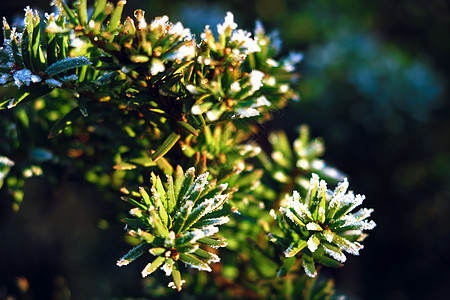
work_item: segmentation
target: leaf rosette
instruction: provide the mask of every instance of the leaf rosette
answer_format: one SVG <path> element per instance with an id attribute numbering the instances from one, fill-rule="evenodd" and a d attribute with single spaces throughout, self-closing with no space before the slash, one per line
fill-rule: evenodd
<path id="1" fill-rule="evenodd" d="M 207 180 L 209 173 L 205 173 L 195 177 L 195 168 L 190 168 L 184 174 L 181 167 L 177 167 L 174 180 L 169 174 L 165 186 L 159 177 L 152 174 L 152 186 L 150 196 L 144 188 L 140 188 L 141 202 L 127 197 L 122 198 L 135 206 L 129 211 L 133 218 L 124 218 L 128 234 L 141 240 L 140 244 L 132 249 L 117 262 L 117 266 L 125 266 L 148 251 L 156 258 L 143 269 L 142 276 L 146 277 L 161 267 L 167 276 L 172 276 L 173 281 L 168 285 L 180 291 L 182 284 L 179 263 L 181 262 L 190 267 L 205 271 L 211 271 L 210 263 L 220 261 L 219 257 L 212 249 L 227 246 L 225 238 L 213 236 L 220 230 L 217 226 L 228 223 L 230 214 L 236 210 L 227 203 L 230 193 L 223 193 L 228 188 L 226 184 L 217 185 Z"/>
<path id="2" fill-rule="evenodd" d="M 349 254 L 358 255 L 363 246 L 361 242 L 368 236 L 362 231 L 373 229 L 376 225 L 373 220 L 367 221 L 374 209 L 362 208 L 355 212 L 351 212 L 364 202 L 365 196 L 359 194 L 355 196 L 352 191 L 347 191 L 349 182 L 345 178 L 333 192 L 327 189 L 327 183 L 319 178 L 318 174 L 313 174 L 308 192 L 305 198 L 301 198 L 298 192 L 294 191 L 292 196 L 285 199 L 280 206 L 281 217 L 279 219 L 272 209 L 271 214 L 277 221 L 282 230 L 286 234 L 284 238 L 269 233 L 270 240 L 285 247 L 284 255 L 286 258 L 284 264 L 280 269 L 279 276 L 284 276 L 292 266 L 296 256 L 301 252 L 304 271 L 309 276 L 314 278 L 317 274 L 315 264 L 316 262 L 329 267 L 338 267 L 347 260 L 344 251 Z"/>

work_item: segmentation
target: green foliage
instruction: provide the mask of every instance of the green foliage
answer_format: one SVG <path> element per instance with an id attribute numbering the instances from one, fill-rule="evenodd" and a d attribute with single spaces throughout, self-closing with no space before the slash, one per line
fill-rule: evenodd
<path id="1" fill-rule="evenodd" d="M 367 221 L 374 209 L 363 208 L 356 212 L 350 214 L 357 206 L 361 205 L 365 197 L 360 195 L 354 195 L 352 191 L 347 192 L 348 186 L 347 179 L 340 183 L 334 192 L 328 191 L 326 182 L 320 179 L 317 174 L 313 174 L 307 195 L 302 199 L 296 190 L 291 197 L 287 197 L 281 204 L 280 211 L 283 217 L 277 218 L 274 211 L 271 212 L 284 233 L 283 237 L 270 234 L 272 241 L 283 246 L 289 245 L 284 252 L 285 257 L 290 258 L 302 253 L 303 268 L 308 276 L 313 277 L 317 276 L 315 262 L 331 267 L 338 267 L 347 260 L 343 251 L 357 256 L 363 247 L 359 242 L 363 241 L 367 236 L 362 230 L 372 230 L 376 225 L 374 221 Z"/>
<path id="2" fill-rule="evenodd" d="M 180 271 L 179 262 L 199 270 L 212 271 L 208 263 L 219 262 L 220 258 L 214 253 L 213 248 L 227 246 L 225 239 L 218 237 L 213 237 L 218 230 L 217 226 L 229 222 L 229 216 L 235 209 L 226 203 L 230 194 L 222 194 L 228 185 L 217 185 L 208 183 L 207 179 L 209 174 L 205 173 L 195 178 L 194 173 L 194 168 L 188 169 L 184 175 L 180 166 L 176 171 L 176 177 L 168 176 L 165 188 L 158 176 L 152 175 L 153 184 L 151 190 L 151 196 L 142 188 L 138 189 L 142 197 L 142 202 L 126 197 L 122 198 L 135 206 L 129 213 L 135 218 L 122 220 L 127 224 L 128 234 L 141 240 L 141 244 L 135 247 L 116 263 L 120 266 L 127 265 L 148 250 L 152 255 L 157 256 L 155 260 L 147 265 L 142 272 L 142 276 L 145 277 L 152 273 L 159 267 L 164 270 L 167 276 L 172 275 L 174 281 L 170 285 L 180 291 L 182 282 Z"/>
<path id="3" fill-rule="evenodd" d="M 279 58 L 280 48 L 276 37 L 266 33 L 259 22 L 254 35 L 237 27 L 232 14 L 228 12 L 223 23 L 218 25 L 216 35 L 208 25 L 198 41 L 181 23 L 172 24 L 167 16 L 157 17 L 147 24 L 144 11 L 136 10 L 133 17 L 122 17 L 125 1 L 118 1 L 116 5 L 103 0 L 97 0 L 91 14 L 85 0 L 75 2 L 73 9 L 60 0 L 54 0 L 59 15 L 46 15 L 46 21 L 41 21 L 38 13 L 26 8 L 24 29 L 20 34 L 4 20 L 3 24 L 5 39 L 0 58 L 0 84 L 8 89 L 9 97 L 0 101 L 0 109 L 9 119 L 0 119 L 0 128 L 8 133 L 0 147 L 0 182 L 16 199 L 14 208 L 19 209 L 25 177 L 43 174 L 59 182 L 58 169 L 51 171 L 53 164 L 59 167 L 71 164 L 72 172 L 117 196 L 119 191 L 125 194 L 122 198 L 133 206 L 128 217 L 122 218 L 134 247 L 117 262 L 118 267 L 127 265 L 141 256 L 151 255 L 151 260 L 141 272 L 144 278 L 161 268 L 173 280 L 168 286 L 180 291 L 186 279 L 188 292 L 201 296 L 209 296 L 224 288 L 227 298 L 277 298 L 330 299 L 334 292 L 331 280 L 315 284 L 316 262 L 331 267 L 340 266 L 345 259 L 342 250 L 355 255 L 362 248 L 363 230 L 373 228 L 375 223 L 366 221 L 372 210 L 350 213 L 364 198 L 347 192 L 347 182 L 341 183 L 332 194 L 328 193 L 325 181 L 320 182 L 316 173 L 328 180 L 340 181 L 343 176 L 320 160 L 325 148 L 320 139 L 309 140 L 309 128 L 302 126 L 292 148 L 287 135 L 280 131 L 271 133 L 268 141 L 273 151 L 269 159 L 264 148 L 262 124 L 272 118 L 272 113 L 283 108 L 289 100 L 300 99 L 291 85 L 299 78 L 294 66 L 302 60 L 302 54 L 292 53 L 285 58 Z M 210 276 L 188 270 L 185 266 L 210 272 Z M 269 218 L 279 206 L 283 217 Z M 308 191 L 304 201 L 294 190 Z M 302 256 L 303 273 L 299 267 L 296 256 Z M 37 129 L 44 140 L 30 133 Z"/>

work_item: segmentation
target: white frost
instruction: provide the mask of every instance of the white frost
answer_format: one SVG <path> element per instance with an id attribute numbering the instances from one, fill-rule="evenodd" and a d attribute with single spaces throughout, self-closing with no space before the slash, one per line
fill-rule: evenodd
<path id="1" fill-rule="evenodd" d="M 346 261 L 346 256 L 340 251 L 335 251 L 326 247 L 323 247 L 325 253 L 337 261 L 343 263 Z"/>
<path id="2" fill-rule="evenodd" d="M 227 12 L 225 19 L 223 24 L 218 24 L 217 26 L 217 30 L 219 34 L 224 34 L 226 30 L 226 29 L 230 28 L 229 29 L 233 30 L 237 28 L 237 24 L 234 21 L 234 16 L 231 12 Z"/>
<path id="3" fill-rule="evenodd" d="M 241 89 L 240 85 L 238 81 L 233 82 L 230 86 L 230 89 L 231 91 L 236 93 L 240 91 Z"/>
<path id="4" fill-rule="evenodd" d="M 313 236 L 311 236 L 308 240 L 307 242 L 308 248 L 311 252 L 315 252 L 317 249 L 320 243 L 320 240 Z"/>
<path id="5" fill-rule="evenodd" d="M 255 103 L 254 104 L 253 103 L 251 107 L 256 108 L 258 108 L 264 106 L 270 106 L 271 104 L 264 95 L 262 96 L 261 96 L 257 98 Z"/>
<path id="6" fill-rule="evenodd" d="M 169 283 L 168 286 L 170 288 L 177 289 L 177 288 L 174 282 L 173 281 Z M 180 286 L 186 282 L 185 280 L 181 280 L 180 282 Z"/>
<path id="7" fill-rule="evenodd" d="M 0 156 L 0 165 L 6 166 L 10 166 L 11 167 L 15 165 L 15 163 L 7 157 L 3 156 Z"/>
<path id="8" fill-rule="evenodd" d="M 62 85 L 63 84 L 59 81 L 55 79 L 51 78 L 46 80 L 45 79 L 45 83 L 46 83 L 51 87 L 61 87 Z"/>
<path id="9" fill-rule="evenodd" d="M 283 67 L 287 72 L 291 72 L 295 70 L 295 65 L 302 61 L 303 59 L 303 54 L 301 53 L 295 52 L 291 52 L 287 58 L 283 60 Z"/>
<path id="10" fill-rule="evenodd" d="M 11 80 L 11 76 L 9 74 L 5 74 L 3 72 L 0 76 L 0 84 L 2 85 L 6 83 Z"/>
<path id="11" fill-rule="evenodd" d="M 306 225 L 306 229 L 310 231 L 322 231 L 322 228 L 317 224 L 313 222 L 311 222 Z"/>
<path id="12" fill-rule="evenodd" d="M 241 118 L 247 118 L 257 116 L 261 113 L 256 109 L 251 107 L 247 107 L 245 108 L 240 108 L 236 110 L 237 116 Z"/>
<path id="13" fill-rule="evenodd" d="M 264 28 L 261 22 L 261 21 L 257 20 L 259 21 L 256 21 L 255 29 L 254 31 L 255 35 L 257 35 L 264 34 L 265 32 Z"/>
<path id="14" fill-rule="evenodd" d="M 180 21 L 176 23 L 176 24 L 171 26 L 168 32 L 169 34 L 173 35 L 177 35 L 181 38 L 183 39 L 185 38 L 190 39 L 192 38 L 191 33 L 189 28 L 184 28 Z"/>
<path id="15" fill-rule="evenodd" d="M 161 72 L 165 71 L 165 67 L 163 63 L 159 60 L 153 60 L 152 63 L 151 69 L 150 71 L 153 76 Z"/>
<path id="16" fill-rule="evenodd" d="M 251 38 L 251 33 L 248 32 L 241 29 L 238 30 L 233 32 L 233 33 L 230 40 L 232 42 L 237 42 L 240 46 L 241 47 L 246 49 L 245 54 L 248 54 L 261 51 L 256 39 Z"/>
<path id="17" fill-rule="evenodd" d="M 14 84 L 19 87 L 23 85 L 24 84 L 28 86 L 32 83 L 36 83 L 41 81 L 41 78 L 37 75 L 32 74 L 31 70 L 27 69 L 23 69 L 15 72 L 14 72 L 13 76 L 14 80 Z"/>
<path id="18" fill-rule="evenodd" d="M 164 271 L 166 276 L 170 276 L 172 272 L 173 267 L 173 263 L 174 262 L 170 263 L 169 264 L 167 260 L 160 269 Z"/>
<path id="19" fill-rule="evenodd" d="M 265 75 L 263 72 L 257 70 L 253 70 L 249 75 L 251 88 L 251 92 L 253 93 L 260 89 L 263 85 L 262 81 Z"/>
<path id="20" fill-rule="evenodd" d="M 164 15 L 165 16 L 157 17 L 151 22 L 150 27 L 151 30 L 159 30 L 166 31 L 166 28 L 168 24 L 169 20 L 168 16 Z"/>

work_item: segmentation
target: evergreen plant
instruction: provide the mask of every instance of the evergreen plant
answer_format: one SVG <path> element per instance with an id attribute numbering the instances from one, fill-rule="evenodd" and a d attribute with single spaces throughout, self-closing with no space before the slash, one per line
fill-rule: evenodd
<path id="1" fill-rule="evenodd" d="M 281 43 L 276 33 L 267 34 L 258 21 L 253 34 L 238 28 L 232 13 L 227 13 L 223 22 L 215 28 L 207 26 L 198 38 L 180 23 L 172 23 L 166 15 L 147 22 L 144 11 L 137 9 L 132 17 L 122 17 L 125 1 L 111 2 L 96 0 L 93 8 L 88 8 L 86 0 L 77 1 L 71 7 L 61 0 L 53 0 L 56 13 L 42 15 L 26 7 L 23 29 L 12 27 L 3 19 L 4 42 L 0 54 L 0 85 L 12 96 L 1 100 L 0 186 L 13 198 L 13 209 L 18 210 L 23 199 L 25 178 L 43 175 L 58 185 L 60 168 L 68 166 L 100 189 L 108 189 L 130 205 L 129 216 L 123 219 L 130 249 L 128 253 L 118 253 L 117 266 L 125 266 L 137 259 L 148 262 L 143 270 L 136 270 L 136 278 L 154 276 L 168 287 L 162 294 L 182 297 L 282 299 L 336 299 L 332 279 L 317 280 L 320 266 L 341 267 L 346 260 L 345 253 L 357 255 L 363 247 L 362 242 L 376 223 L 368 220 L 373 209 L 357 208 L 365 197 L 351 192 L 346 177 L 322 160 L 324 145 L 320 138 L 310 138 L 307 125 L 300 126 L 299 136 L 291 143 L 283 131 L 266 132 L 264 125 L 289 102 L 300 99 L 291 82 L 299 79 L 294 67 L 302 60 L 302 55 L 296 52 L 280 58 Z"/>

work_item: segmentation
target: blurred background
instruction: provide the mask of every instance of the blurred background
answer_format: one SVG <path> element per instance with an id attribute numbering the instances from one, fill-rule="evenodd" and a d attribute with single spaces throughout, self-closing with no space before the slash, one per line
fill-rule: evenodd
<path id="1" fill-rule="evenodd" d="M 297 136 L 299 124 L 309 124 L 313 136 L 323 136 L 326 146 L 325 161 L 346 173 L 353 191 L 367 195 L 366 206 L 376 208 L 373 218 L 379 225 L 365 242 L 365 248 L 359 257 L 351 257 L 344 268 L 333 271 L 338 292 L 347 295 L 349 299 L 448 299 L 450 227 L 450 105 L 449 98 L 450 60 L 450 3 L 443 0 L 380 0 L 376 1 L 352 0 L 293 0 L 169 1 L 147 1 L 129 0 L 125 8 L 128 16 L 137 8 L 145 9 L 147 19 L 167 14 L 173 22 L 180 21 L 198 35 L 206 25 L 222 22 L 227 11 L 232 11 L 240 28 L 253 31 L 256 20 L 260 20 L 268 32 L 277 30 L 283 43 L 283 54 L 298 50 L 304 54 L 304 61 L 297 67 L 302 76 L 297 85 L 302 98 L 298 103 L 292 103 L 270 123 L 270 128 L 284 128 L 292 140 Z M 26 186 L 34 191 L 34 195 L 26 195 L 21 209 L 15 214 L 0 190 L 0 297 L 11 294 L 28 299 L 48 299 L 48 295 L 60 299 L 84 299 L 125 298 L 120 285 L 143 289 L 135 274 L 139 267 L 119 269 L 113 263 L 128 249 L 122 240 L 123 228 L 117 220 L 116 209 L 127 210 L 126 204 L 117 204 L 91 186 L 72 180 L 66 181 L 57 192 L 49 193 L 45 179 L 38 178 L 26 181 Z M 2 1 L 0 12 L 13 25 L 23 19 L 23 8 L 28 5 L 43 11 L 52 11 L 47 0 L 29 1 Z"/>

